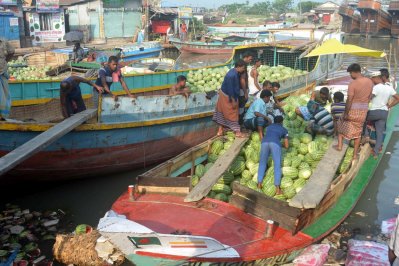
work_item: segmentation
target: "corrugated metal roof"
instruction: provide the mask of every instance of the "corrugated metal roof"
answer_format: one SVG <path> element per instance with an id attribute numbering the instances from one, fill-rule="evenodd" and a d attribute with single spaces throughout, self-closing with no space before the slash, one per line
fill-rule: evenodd
<path id="1" fill-rule="evenodd" d="M 178 13 L 178 8 L 165 8 L 167 7 L 161 8 L 156 7 L 152 7 L 150 8 L 153 13 L 157 13 L 167 15 L 173 14 L 171 15 L 177 15 Z"/>
<path id="2" fill-rule="evenodd" d="M 69 6 L 83 3 L 92 1 L 94 0 L 59 0 L 59 5 L 62 6 Z"/>

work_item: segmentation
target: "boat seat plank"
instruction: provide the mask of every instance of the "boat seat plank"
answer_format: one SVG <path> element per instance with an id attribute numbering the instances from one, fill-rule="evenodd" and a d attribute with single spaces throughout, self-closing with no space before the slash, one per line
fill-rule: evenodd
<path id="1" fill-rule="evenodd" d="M 205 174 L 200 180 L 200 181 L 192 190 L 187 196 L 184 201 L 187 202 L 199 201 L 207 195 L 213 186 L 224 172 L 229 168 L 231 164 L 239 153 L 242 147 L 244 146 L 248 139 L 248 137 L 244 138 L 236 138 L 233 143 L 231 147 L 222 155 L 218 158 L 214 164 Z"/>
<path id="2" fill-rule="evenodd" d="M 191 177 L 163 177 L 155 176 L 151 177 L 147 176 L 139 176 L 136 181 L 138 193 L 152 193 L 169 194 L 173 194 L 188 195 L 190 187 L 190 183 Z"/>
<path id="3" fill-rule="evenodd" d="M 59 123 L 27 142 L 0 158 L 0 176 L 7 172 L 20 163 L 24 161 L 32 156 L 38 152 L 44 149 L 57 140 L 71 131 L 75 128 L 93 117 L 97 114 L 97 109 L 88 109 L 66 119 Z"/>
<path id="4" fill-rule="evenodd" d="M 342 150 L 338 151 L 334 148 L 332 143 L 312 174 L 309 180 L 303 189 L 289 202 L 289 206 L 302 209 L 309 209 L 316 208 L 323 198 L 330 186 L 330 185 L 334 178 L 343 158 L 348 147 L 346 144 L 344 144 Z"/>

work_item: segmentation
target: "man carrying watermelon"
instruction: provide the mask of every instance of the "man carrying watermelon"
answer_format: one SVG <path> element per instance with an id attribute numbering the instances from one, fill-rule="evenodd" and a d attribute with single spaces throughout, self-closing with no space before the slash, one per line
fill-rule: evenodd
<path id="1" fill-rule="evenodd" d="M 260 160 L 258 172 L 258 188 L 262 189 L 262 182 L 264 178 L 265 173 L 267 169 L 267 164 L 270 153 L 274 163 L 274 183 L 276 187 L 276 195 L 282 194 L 281 188 L 280 188 L 282 172 L 281 167 L 282 149 L 281 140 L 284 139 L 284 146 L 287 150 L 289 146 L 288 137 L 288 131 L 283 125 L 283 116 L 276 116 L 274 119 L 274 124 L 270 125 L 267 130 L 265 136 L 262 140 L 260 156 Z"/>

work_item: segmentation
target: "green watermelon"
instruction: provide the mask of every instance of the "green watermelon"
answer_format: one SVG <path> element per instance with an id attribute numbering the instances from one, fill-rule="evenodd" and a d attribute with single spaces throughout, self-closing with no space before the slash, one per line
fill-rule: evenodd
<path id="1" fill-rule="evenodd" d="M 225 184 L 228 185 L 234 180 L 234 176 L 233 174 L 229 172 L 225 172 L 219 179 L 217 183 L 221 184 Z"/>
<path id="2" fill-rule="evenodd" d="M 310 166 L 312 164 L 314 160 L 311 154 L 309 153 L 305 155 L 305 162 L 307 162 Z"/>
<path id="3" fill-rule="evenodd" d="M 246 169 L 242 172 L 241 177 L 241 178 L 248 181 L 248 180 L 252 179 L 252 175 L 249 170 Z"/>
<path id="4" fill-rule="evenodd" d="M 253 150 L 250 155 L 250 160 L 256 163 L 259 163 L 260 157 L 260 152 Z"/>
<path id="5" fill-rule="evenodd" d="M 211 147 L 211 151 L 210 149 L 211 154 L 219 155 L 220 151 L 223 149 L 224 145 L 222 141 L 220 140 L 216 140 L 212 143 Z"/>
<path id="6" fill-rule="evenodd" d="M 282 167 L 282 173 L 284 177 L 288 177 L 292 179 L 296 178 L 298 175 L 298 170 L 296 168 L 292 167 Z"/>
<path id="7" fill-rule="evenodd" d="M 323 151 L 319 150 L 317 151 L 313 152 L 315 153 L 310 153 L 312 154 L 312 158 L 316 161 L 320 161 L 323 157 L 325 153 Z"/>
<path id="8" fill-rule="evenodd" d="M 234 160 L 232 164 L 229 169 L 229 173 L 230 172 L 234 175 L 238 175 L 242 173 L 245 169 L 245 162 L 242 160 L 236 160 L 238 159 Z"/>
<path id="9" fill-rule="evenodd" d="M 296 190 L 294 186 L 290 186 L 282 189 L 284 196 L 288 199 L 289 199 L 293 198 L 296 194 Z"/>
<path id="10" fill-rule="evenodd" d="M 212 153 L 208 155 L 208 162 L 211 163 L 217 162 L 216 161 L 218 157 L 218 155 Z"/>
<path id="11" fill-rule="evenodd" d="M 224 149 L 220 151 L 219 156 L 223 155 L 227 150 Z"/>
<path id="12" fill-rule="evenodd" d="M 242 185 L 246 186 L 247 184 L 251 179 L 247 180 L 248 179 L 240 179 L 239 183 Z"/>
<path id="13" fill-rule="evenodd" d="M 208 197 L 210 198 L 214 198 L 216 196 L 216 192 L 215 191 L 211 191 L 208 193 Z"/>
<path id="14" fill-rule="evenodd" d="M 284 167 L 288 167 L 291 166 L 291 156 L 287 157 L 286 156 L 283 160 L 283 165 Z"/>
<path id="15" fill-rule="evenodd" d="M 309 153 L 316 153 L 317 150 L 318 152 L 318 147 L 317 142 L 313 141 L 311 141 L 308 145 L 308 149 Z"/>
<path id="16" fill-rule="evenodd" d="M 312 141 L 312 137 L 311 135 L 307 133 L 303 133 L 301 137 L 301 142 L 304 144 L 308 144 Z"/>
<path id="17" fill-rule="evenodd" d="M 213 165 L 213 163 L 207 163 L 205 166 L 205 172 L 207 172 Z"/>
<path id="18" fill-rule="evenodd" d="M 214 199 L 226 202 L 228 202 L 228 198 L 226 194 L 222 193 L 219 193 L 215 195 L 214 198 Z"/>
<path id="19" fill-rule="evenodd" d="M 249 170 L 252 175 L 254 175 L 258 173 L 259 165 L 259 163 L 257 163 L 253 165 Z"/>
<path id="20" fill-rule="evenodd" d="M 253 132 L 251 135 L 251 141 L 254 142 L 259 142 L 259 144 L 261 140 L 260 136 L 258 132 Z"/>
<path id="21" fill-rule="evenodd" d="M 306 155 L 308 152 L 308 146 L 306 144 L 302 143 L 301 143 L 298 148 L 298 152 L 303 155 Z"/>
<path id="22" fill-rule="evenodd" d="M 247 160 L 245 164 L 246 164 L 246 168 L 249 169 L 250 169 L 256 165 L 257 164 L 251 161 L 252 160 Z"/>
<path id="23" fill-rule="evenodd" d="M 310 169 L 304 169 L 300 170 L 298 175 L 300 179 L 307 179 L 311 176 L 312 172 Z"/>
<path id="24" fill-rule="evenodd" d="M 200 164 L 196 166 L 195 171 L 195 175 L 196 175 L 200 178 L 205 174 L 206 170 L 205 171 L 205 166 L 201 164 Z"/>
<path id="25" fill-rule="evenodd" d="M 274 198 L 278 200 L 285 201 L 286 201 L 286 197 L 282 194 L 278 194 L 280 195 L 275 195 Z"/>
<path id="26" fill-rule="evenodd" d="M 266 187 L 265 184 L 262 189 L 263 193 L 267 196 L 272 197 L 276 194 L 276 187 L 274 185 L 270 184 L 269 183 Z"/>
<path id="27" fill-rule="evenodd" d="M 299 179 L 295 180 L 293 184 L 294 188 L 301 187 L 302 187 L 306 184 L 307 180 L 302 178 L 297 178 Z"/>
<path id="28" fill-rule="evenodd" d="M 305 162 L 301 162 L 301 163 L 298 168 L 299 170 L 306 169 L 311 169 L 310 165 L 309 164 Z"/>
<path id="29" fill-rule="evenodd" d="M 257 182 L 256 182 L 252 180 L 251 180 L 247 182 L 247 186 L 252 189 L 255 190 L 257 189 Z"/>
<path id="30" fill-rule="evenodd" d="M 291 178 L 287 177 L 283 177 L 281 180 L 281 182 L 280 187 L 282 188 L 286 188 L 293 185 L 293 180 Z"/>
<path id="31" fill-rule="evenodd" d="M 218 183 L 214 185 L 211 190 L 216 192 L 217 193 L 222 193 L 227 194 L 227 195 L 232 193 L 232 191 L 230 187 L 230 186 L 223 184 L 218 184 Z"/>
<path id="32" fill-rule="evenodd" d="M 298 168 L 302 161 L 300 158 L 301 157 L 295 156 L 297 157 L 293 157 L 291 163 L 291 167 L 296 168 Z"/>
<path id="33" fill-rule="evenodd" d="M 191 178 L 191 183 L 192 187 L 196 186 L 199 182 L 200 178 L 196 175 L 193 175 Z"/>
<path id="34" fill-rule="evenodd" d="M 298 148 L 301 142 L 300 141 L 298 138 L 294 137 L 291 142 L 291 145 L 296 148 Z"/>
<path id="35" fill-rule="evenodd" d="M 228 150 L 231 146 L 233 143 L 234 142 L 229 141 L 227 142 L 225 142 L 223 148 L 224 150 Z"/>

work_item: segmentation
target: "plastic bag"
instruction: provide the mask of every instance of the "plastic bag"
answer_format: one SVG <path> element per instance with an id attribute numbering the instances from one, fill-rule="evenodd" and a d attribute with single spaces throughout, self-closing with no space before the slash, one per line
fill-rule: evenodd
<path id="1" fill-rule="evenodd" d="M 293 261 L 295 266 L 322 266 L 325 262 L 327 258 L 330 247 L 328 244 L 316 244 L 308 247 Z"/>
<path id="2" fill-rule="evenodd" d="M 370 241 L 360 241 L 352 239 L 348 241 L 348 246 L 349 250 L 346 261 L 345 265 L 348 266 L 390 266 L 388 259 L 388 247 L 389 246 Z"/>
<path id="3" fill-rule="evenodd" d="M 395 229 L 397 217 L 396 217 L 382 221 L 381 228 L 381 233 L 385 235 L 386 236 L 390 237 L 394 230 Z"/>

